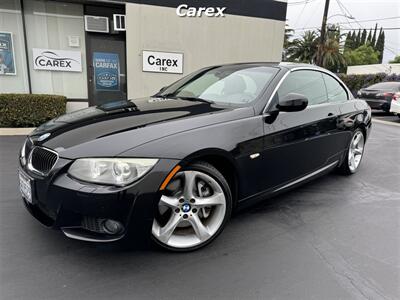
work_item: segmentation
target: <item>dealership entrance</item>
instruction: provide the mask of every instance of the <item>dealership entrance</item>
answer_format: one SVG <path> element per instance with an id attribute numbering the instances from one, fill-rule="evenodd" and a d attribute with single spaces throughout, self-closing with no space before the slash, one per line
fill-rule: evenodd
<path id="1" fill-rule="evenodd" d="M 116 31 L 114 25 L 109 26 L 109 32 L 97 32 L 93 30 L 101 30 L 103 17 L 114 23 L 115 19 L 114 15 L 124 15 L 126 10 L 122 7 L 113 7 L 93 6 L 85 5 L 85 16 L 94 17 L 86 20 L 86 47 L 88 86 L 88 97 L 89 105 L 98 105 L 113 101 L 127 99 L 126 68 L 126 52 L 125 31 Z"/>

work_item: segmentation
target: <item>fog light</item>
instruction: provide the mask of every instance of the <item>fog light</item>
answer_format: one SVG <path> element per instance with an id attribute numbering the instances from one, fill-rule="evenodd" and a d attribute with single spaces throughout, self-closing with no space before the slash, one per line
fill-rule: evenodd
<path id="1" fill-rule="evenodd" d="M 109 234 L 117 234 L 123 230 L 123 226 L 120 222 L 109 219 L 108 219 L 104 221 L 103 224 L 104 231 Z"/>

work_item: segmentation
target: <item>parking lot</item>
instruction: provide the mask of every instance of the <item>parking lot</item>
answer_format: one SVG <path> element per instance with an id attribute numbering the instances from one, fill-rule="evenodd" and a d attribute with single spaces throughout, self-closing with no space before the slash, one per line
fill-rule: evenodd
<path id="1" fill-rule="evenodd" d="M 164 252 L 152 247 L 139 247 L 128 249 L 123 243 L 107 244 L 94 244 L 67 239 L 59 232 L 45 228 L 28 214 L 20 199 L 16 174 L 18 149 L 24 137 L 0 137 L 0 299 L 190 299 L 194 298 L 277 299 L 400 299 L 400 136 L 398 126 L 374 123 L 362 165 L 358 173 L 347 178 L 333 173 L 286 194 L 270 199 L 235 216 L 220 237 L 208 247 L 194 253 L 176 254 Z"/>
<path id="2" fill-rule="evenodd" d="M 382 111 L 373 111 L 373 118 L 375 118 L 375 120 L 387 122 L 391 122 L 392 124 L 396 124 L 400 125 L 400 118 L 397 116 L 391 113 L 386 113 Z"/>

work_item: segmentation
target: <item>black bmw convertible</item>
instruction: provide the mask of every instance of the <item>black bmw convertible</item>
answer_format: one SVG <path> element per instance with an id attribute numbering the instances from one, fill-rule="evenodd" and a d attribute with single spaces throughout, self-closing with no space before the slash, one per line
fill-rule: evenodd
<path id="1" fill-rule="evenodd" d="M 248 63 L 208 67 L 191 74 L 168 86 L 152 97 L 126 101 L 113 102 L 63 115 L 40 126 L 28 136 L 20 152 L 19 180 L 23 200 L 30 213 L 46 226 L 60 229 L 69 238 L 98 242 L 110 242 L 125 238 L 134 241 L 136 237 L 147 236 L 164 248 L 176 251 L 187 251 L 197 249 L 208 244 L 220 234 L 234 210 L 285 191 L 336 169 L 345 175 L 355 173 L 360 165 L 371 126 L 371 110 L 364 100 L 354 99 L 346 86 L 331 72 L 315 66 L 279 63 Z"/>

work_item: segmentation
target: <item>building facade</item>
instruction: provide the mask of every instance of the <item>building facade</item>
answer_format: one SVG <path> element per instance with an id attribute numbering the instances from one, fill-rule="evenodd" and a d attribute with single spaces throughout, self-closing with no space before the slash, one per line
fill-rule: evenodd
<path id="1" fill-rule="evenodd" d="M 161 88 L 202 67 L 224 63 L 258 61 L 277 61 L 281 59 L 287 5 L 286 1 L 264 0 L 221 0 L 217 1 L 201 0 L 180 1 L 176 0 L 88 1 L 69 0 L 65 1 L 35 0 L 1 0 L 0 5 L 0 93 L 32 93 L 65 95 L 68 99 L 67 110 L 71 110 L 116 100 L 135 98 L 153 94 Z"/>

